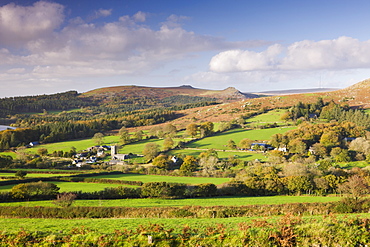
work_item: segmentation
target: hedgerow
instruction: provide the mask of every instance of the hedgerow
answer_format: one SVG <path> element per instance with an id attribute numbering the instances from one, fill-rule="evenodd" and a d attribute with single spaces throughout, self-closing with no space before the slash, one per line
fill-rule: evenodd
<path id="1" fill-rule="evenodd" d="M 57 208 L 58 207 L 39 207 L 5 206 L 0 208 L 0 214 L 2 217 L 29 218 L 116 218 L 178 218 L 182 217 L 195 218 L 225 218 L 234 217 L 275 216 L 288 214 L 297 215 L 327 215 L 333 213 L 342 213 L 342 202 L 329 202 L 325 203 L 296 203 L 272 205 L 257 205 L 235 206 L 208 206 L 210 207 L 198 206 L 170 207 L 85 207 L 77 206 Z M 358 207 L 350 211 L 355 213 L 368 212 L 370 208 L 369 205 L 370 200 L 365 200 L 361 202 L 356 202 Z"/>

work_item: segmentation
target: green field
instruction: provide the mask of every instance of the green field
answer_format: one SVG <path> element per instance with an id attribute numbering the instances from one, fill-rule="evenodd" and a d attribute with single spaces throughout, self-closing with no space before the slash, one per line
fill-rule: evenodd
<path id="1" fill-rule="evenodd" d="M 0 155 L 5 155 L 10 156 L 14 159 L 15 159 L 17 155 L 16 154 L 16 153 L 8 151 L 6 152 L 0 152 Z"/>
<path id="2" fill-rule="evenodd" d="M 32 232 L 40 231 L 45 232 L 58 234 L 59 233 L 65 233 L 77 228 L 83 228 L 95 231 L 102 234 L 107 233 L 111 233 L 115 230 L 129 229 L 133 230 L 142 225 L 146 226 L 150 224 L 159 224 L 164 225 L 166 229 L 173 228 L 175 232 L 180 232 L 186 225 L 192 228 L 203 229 L 207 227 L 215 227 L 220 224 L 229 229 L 237 229 L 239 223 L 251 223 L 257 221 L 277 222 L 281 220 L 283 216 L 273 216 L 271 217 L 239 217 L 207 219 L 199 218 L 178 218 L 174 219 L 146 218 L 120 219 L 114 218 L 106 219 L 21 219 L 16 219 L 0 218 L 0 230 L 9 233 L 19 232 L 21 230 L 26 230 Z M 361 213 L 363 214 L 345 215 L 327 216 L 325 218 L 340 219 L 370 218 L 370 213 Z M 306 222 L 307 221 L 316 222 L 325 221 L 324 216 L 305 216 L 301 218 Z"/>
<path id="3" fill-rule="evenodd" d="M 238 151 L 227 150 L 223 151 L 217 151 L 218 157 L 221 159 L 229 158 L 230 157 L 234 157 L 244 161 L 249 161 L 259 159 L 257 160 L 263 161 L 267 161 L 267 157 L 266 154 L 258 152 L 248 151 Z M 197 157 L 201 153 L 205 151 L 205 150 L 196 149 L 188 149 L 176 150 L 172 150 L 166 154 L 178 156 L 181 155 L 189 155 Z"/>
<path id="4" fill-rule="evenodd" d="M 48 173 L 27 173 L 26 177 L 24 178 L 28 178 L 32 177 L 32 178 L 37 177 L 44 178 L 42 177 L 47 177 L 64 176 L 70 176 L 75 174 L 69 174 L 69 173 L 64 174 L 62 173 L 58 174 Z M 15 173 L 0 173 L 0 177 L 15 177 Z"/>
<path id="5" fill-rule="evenodd" d="M 59 193 L 60 192 L 68 192 L 75 191 L 92 192 L 99 191 L 103 190 L 108 187 L 117 187 L 121 186 L 128 187 L 136 187 L 138 186 L 134 186 L 122 184 L 114 184 L 94 183 L 73 182 L 63 182 L 55 181 L 49 183 L 51 183 L 56 184 L 60 189 Z M 10 191 L 13 186 L 16 186 L 14 185 L 7 185 L 3 186 L 0 186 L 0 192 L 3 192 Z"/>
<path id="6" fill-rule="evenodd" d="M 239 128 L 230 130 L 222 133 L 217 134 L 213 136 L 198 140 L 187 145 L 187 147 L 192 148 L 206 149 L 227 150 L 231 150 L 227 146 L 227 142 L 231 139 L 235 141 L 235 143 L 239 143 L 242 139 L 247 138 L 251 140 L 258 141 L 262 141 L 269 140 L 273 134 L 284 133 L 288 131 L 297 128 L 295 127 L 280 127 L 278 128 L 262 129 L 258 129 L 248 130 Z"/>
<path id="7" fill-rule="evenodd" d="M 281 115 L 287 111 L 288 110 L 282 109 L 275 109 L 263 114 L 258 115 L 247 119 L 246 121 L 249 123 L 285 123 L 285 121 L 281 120 Z"/>
<path id="8" fill-rule="evenodd" d="M 0 218 L 0 231 L 4 231 L 8 233 L 17 232 L 23 229 L 31 232 L 38 231 L 53 233 L 68 232 L 74 229 L 83 227 L 87 229 L 93 230 L 103 234 L 126 228 L 127 229 L 136 229 L 139 225 L 158 224 L 164 224 L 168 228 L 172 228 L 177 229 L 174 231 L 180 231 L 185 225 L 197 228 L 202 228 L 210 226 L 213 227 L 218 224 L 223 224 L 229 228 L 237 227 L 237 224 L 243 222 L 249 222 L 258 217 L 252 217 L 248 218 L 233 218 L 211 219 L 189 219 L 185 218 L 171 219 L 147 219 L 143 218 L 137 219 L 70 219 L 15 219 L 17 218 L 12 219 Z M 272 216 L 271 219 L 275 219 Z"/>
<path id="9" fill-rule="evenodd" d="M 161 139 L 146 139 L 148 140 L 143 140 L 139 142 L 134 143 L 123 146 L 119 151 L 120 153 L 129 154 L 127 153 L 141 154 L 146 144 L 151 143 L 155 143 L 159 145 L 160 147 L 160 149 L 162 149 L 163 141 L 165 140 Z"/>
<path id="10" fill-rule="evenodd" d="M 61 150 L 66 151 L 70 151 L 72 147 L 75 147 L 77 151 L 85 150 L 87 148 L 93 146 L 97 145 L 96 144 L 93 139 L 89 138 L 90 139 L 83 139 L 68 141 L 53 143 L 40 145 L 30 148 L 24 150 L 28 153 L 36 153 L 38 149 L 42 148 L 46 148 L 48 151 L 50 153 Z M 118 143 L 119 143 L 119 137 L 117 136 L 105 136 L 103 140 L 104 140 L 104 144 L 102 145 L 112 145 Z"/>
<path id="11" fill-rule="evenodd" d="M 112 179 L 130 181 L 140 181 L 144 183 L 151 182 L 167 182 L 180 183 L 191 184 L 212 183 L 217 185 L 220 184 L 230 181 L 230 178 L 224 178 L 202 177 L 184 177 L 170 176 L 152 175 L 130 174 L 114 174 L 116 175 L 111 175 L 95 176 L 91 178 L 97 178 Z"/>
<path id="12" fill-rule="evenodd" d="M 154 198 L 136 199 L 99 200 L 76 200 L 73 206 L 96 207 L 171 207 L 196 206 L 232 206 L 277 204 L 296 203 L 307 203 L 326 202 L 339 201 L 341 197 L 334 196 L 330 197 L 316 196 L 262 196 L 260 197 L 224 197 L 202 198 L 176 199 L 158 199 Z M 57 207 L 50 201 L 29 201 L 27 202 L 14 202 L 0 203 L 0 206 L 34 206 Z"/>

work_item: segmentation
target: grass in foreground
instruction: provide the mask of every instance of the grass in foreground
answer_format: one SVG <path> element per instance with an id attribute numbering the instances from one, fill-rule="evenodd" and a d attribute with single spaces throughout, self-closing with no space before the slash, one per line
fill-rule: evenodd
<path id="1" fill-rule="evenodd" d="M 274 216 L 272 217 L 253 217 L 245 218 L 245 217 L 205 219 L 189 218 L 163 219 L 147 219 L 143 218 L 137 219 L 57 219 L 12 219 L 0 218 L 0 231 L 11 233 L 19 232 L 21 230 L 26 230 L 30 232 L 34 232 L 39 231 L 58 234 L 69 232 L 73 229 L 79 228 L 90 229 L 102 234 L 111 233 L 115 230 L 129 229 L 134 230 L 141 225 L 146 226 L 150 224 L 162 224 L 167 228 L 173 228 L 176 233 L 179 233 L 184 227 L 188 226 L 192 228 L 204 229 L 208 227 L 214 227 L 221 223 L 228 229 L 238 229 L 238 224 L 243 222 L 248 223 L 252 223 L 258 221 L 265 221 L 271 223 L 281 220 L 283 216 Z M 366 213 L 362 214 L 348 214 L 331 216 L 332 218 L 343 219 L 368 218 L 370 217 L 370 213 Z M 302 218 L 304 222 L 317 222 L 324 221 L 328 216 L 304 216 Z"/>

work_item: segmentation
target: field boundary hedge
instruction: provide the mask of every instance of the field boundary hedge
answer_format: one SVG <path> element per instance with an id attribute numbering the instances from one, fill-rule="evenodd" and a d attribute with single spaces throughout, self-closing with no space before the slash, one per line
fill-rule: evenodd
<path id="1" fill-rule="evenodd" d="M 0 207 L 0 215 L 3 217 L 26 218 L 63 218 L 67 219 L 80 218 L 218 218 L 241 217 L 252 217 L 256 216 L 260 217 L 275 216 L 290 214 L 299 216 L 304 215 L 327 215 L 335 213 L 355 213 L 368 212 L 370 207 L 369 204 L 370 200 L 366 200 L 356 207 L 352 207 L 351 210 L 343 211 L 343 207 L 349 208 L 352 204 L 343 202 L 309 203 L 294 203 L 274 205 L 256 205 L 234 206 L 195 206 L 173 207 L 80 207 L 66 207 L 62 208 L 54 207 L 40 207 L 8 206 Z"/>
<path id="2" fill-rule="evenodd" d="M 140 186 L 144 183 L 140 181 L 131 181 L 119 180 L 107 179 L 91 178 L 89 177 L 99 176 L 110 175 L 121 174 L 125 174 L 123 173 L 118 171 L 114 171 L 112 172 L 89 173 L 83 174 L 78 174 L 70 176 L 60 176 L 50 177 L 34 178 L 18 179 L 14 179 L 2 181 L 0 181 L 0 186 L 9 185 L 14 185 L 24 183 L 36 182 L 40 181 L 47 182 L 57 181 L 74 182 L 97 183 L 118 184 L 123 184 Z"/>

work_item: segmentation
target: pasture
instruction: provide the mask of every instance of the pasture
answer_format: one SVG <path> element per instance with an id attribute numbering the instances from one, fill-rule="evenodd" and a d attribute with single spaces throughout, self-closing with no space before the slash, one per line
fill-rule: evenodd
<path id="1" fill-rule="evenodd" d="M 132 181 L 140 181 L 144 183 L 151 182 L 162 182 L 191 184 L 212 183 L 217 185 L 226 182 L 230 181 L 230 178 L 225 178 L 203 177 L 193 177 L 171 176 L 151 175 L 131 174 L 116 174 L 112 175 L 109 175 L 95 176 L 91 178 L 98 178 L 102 179 L 102 178 L 106 179 Z"/>
<path id="2" fill-rule="evenodd" d="M 91 192 L 100 191 L 106 189 L 104 188 L 113 187 L 117 187 L 121 186 L 128 187 L 139 187 L 137 186 L 128 185 L 120 184 L 114 184 L 94 183 L 73 182 L 68 182 L 52 181 L 54 182 L 49 182 L 56 185 L 60 188 L 59 192 L 70 192 L 74 191 Z M 4 186 L 0 186 L 0 192 L 5 192 L 10 191 L 13 186 L 16 186 L 14 185 L 6 185 Z"/>
<path id="3" fill-rule="evenodd" d="M 207 207 L 212 206 L 233 206 L 256 205 L 269 205 L 276 204 L 299 203 L 306 203 L 329 202 L 338 201 L 342 198 L 338 196 L 327 197 L 321 196 L 263 196 L 259 197 L 224 197 L 202 198 L 174 199 L 144 198 L 146 199 L 127 199 L 105 200 L 76 200 L 73 205 L 75 206 L 92 207 L 174 207 L 197 206 Z M 0 206 L 30 206 L 57 207 L 50 201 L 29 201 L 27 202 L 8 202 L 0 203 Z"/>
<path id="4" fill-rule="evenodd" d="M 36 154 L 38 149 L 42 148 L 46 148 L 48 151 L 48 153 L 52 153 L 52 152 L 61 150 L 66 151 L 70 151 L 72 147 L 75 147 L 77 151 L 85 150 L 86 148 L 97 145 L 95 141 L 91 138 L 87 138 L 89 139 L 81 139 L 68 141 L 60 142 L 45 144 L 40 145 L 25 149 L 25 152 L 28 153 Z M 103 139 L 104 144 L 102 145 L 115 145 L 113 144 L 119 143 L 119 137 L 117 136 L 105 136 Z"/>
<path id="5" fill-rule="evenodd" d="M 226 150 L 231 150 L 227 147 L 227 143 L 231 138 L 237 144 L 243 139 L 247 138 L 254 141 L 266 141 L 270 139 L 272 135 L 279 133 L 284 133 L 288 131 L 297 128 L 295 127 L 278 127 L 280 128 L 260 129 L 251 129 L 253 130 L 237 128 L 202 139 L 193 142 L 186 145 L 186 147 L 191 148 L 207 149 Z"/>
<path id="6" fill-rule="evenodd" d="M 288 110 L 282 109 L 277 109 L 269 111 L 266 113 L 262 114 L 246 119 L 246 122 L 249 123 L 278 123 L 282 124 L 286 122 L 282 120 L 281 119 L 281 115 L 287 111 Z"/>
<path id="7" fill-rule="evenodd" d="M 101 234 L 111 233 L 115 230 L 124 230 L 122 229 L 134 230 L 141 226 L 147 226 L 150 224 L 157 224 L 162 225 L 168 229 L 172 228 L 177 233 L 181 232 L 183 228 L 188 227 L 199 229 L 204 229 L 208 227 L 215 227 L 221 224 L 230 231 L 237 229 L 240 223 L 246 223 L 251 224 L 254 222 L 266 222 L 273 223 L 281 221 L 284 216 L 271 216 L 269 217 L 242 217 L 220 218 L 177 218 L 173 219 L 169 218 L 130 218 L 126 219 L 114 218 L 90 219 L 34 219 L 0 218 L 0 231 L 4 231 L 7 233 L 14 233 L 22 230 L 26 230 L 30 232 L 46 232 L 50 234 L 55 234 L 66 233 L 80 229 L 91 230 Z M 336 219 L 349 220 L 353 219 L 370 218 L 370 213 L 360 213 L 362 214 L 348 215 L 340 215 L 322 218 L 324 216 L 305 216 L 301 217 L 303 222 L 318 222 L 325 221 L 325 218 L 333 219 L 335 221 Z"/>
<path id="8" fill-rule="evenodd" d="M 17 155 L 16 154 L 16 153 L 9 151 L 5 152 L 0 152 L 0 155 L 5 155 L 10 156 L 14 159 L 15 159 Z"/>
<path id="9" fill-rule="evenodd" d="M 46 177 L 65 176 L 70 176 L 75 174 L 63 173 L 54 174 L 52 173 L 27 173 L 26 178 L 30 178 L 39 177 L 41 178 Z M 15 177 L 15 172 L 13 173 L 0 173 L 0 177 Z"/>
<path id="10" fill-rule="evenodd" d="M 221 159 L 225 159 L 230 157 L 234 157 L 244 161 L 249 161 L 259 159 L 257 160 L 263 161 L 267 161 L 267 157 L 266 154 L 258 152 L 250 151 L 240 151 L 228 150 L 224 150 L 222 151 L 217 151 L 218 157 Z M 189 155 L 193 156 L 198 157 L 200 153 L 204 152 L 207 150 L 196 149 L 186 148 L 188 149 L 177 150 L 173 150 L 167 153 L 169 155 L 173 155 L 177 156 L 182 155 Z"/>

